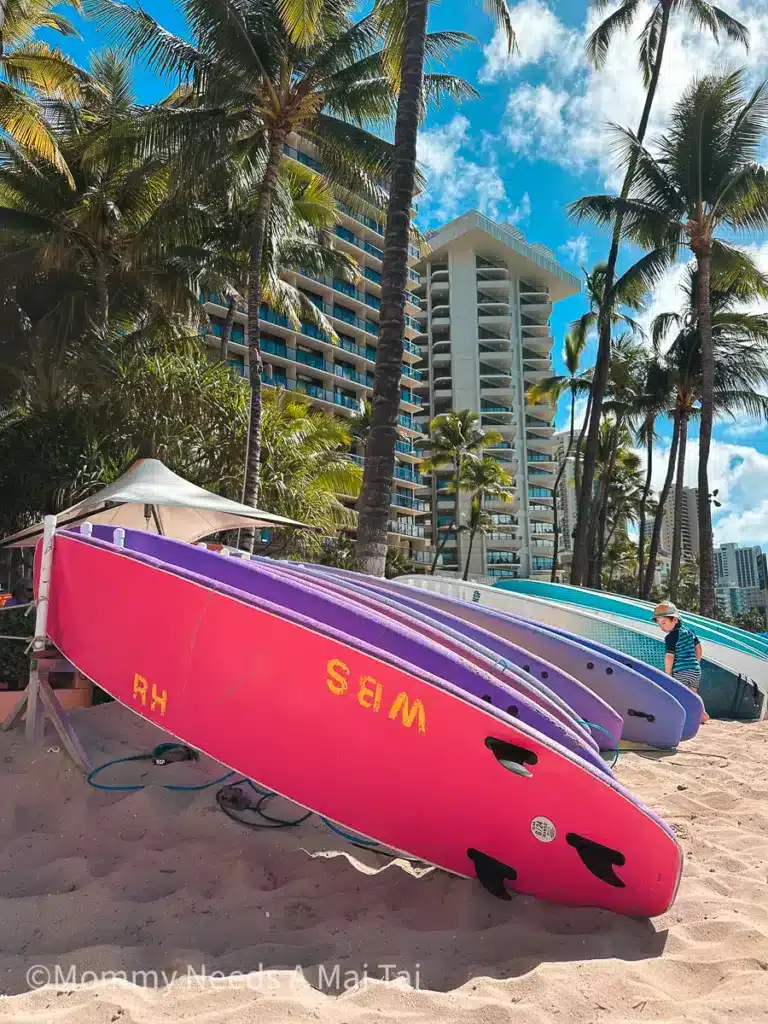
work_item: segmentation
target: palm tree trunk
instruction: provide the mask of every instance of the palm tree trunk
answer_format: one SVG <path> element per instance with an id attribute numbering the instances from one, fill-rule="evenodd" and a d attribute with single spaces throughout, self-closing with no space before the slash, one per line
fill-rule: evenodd
<path id="1" fill-rule="evenodd" d="M 710 453 L 713 418 L 714 359 L 711 320 L 710 293 L 711 269 L 711 245 L 709 238 L 697 254 L 698 280 L 696 301 L 701 353 L 701 408 L 699 442 L 698 487 L 698 513 L 700 556 L 700 614 L 713 618 L 715 611 L 715 585 L 713 539 L 711 511 L 709 496 L 708 463 Z"/>
<path id="2" fill-rule="evenodd" d="M 399 409 L 409 242 L 411 223 L 411 209 L 415 185 L 417 137 L 423 102 L 423 79 L 428 8 L 428 0 L 408 0 L 405 20 L 402 75 L 396 115 L 393 168 L 388 206 L 382 273 L 382 298 L 372 400 L 371 428 L 364 468 L 364 478 L 358 507 L 357 558 L 359 571 L 378 576 L 383 576 L 386 556 L 386 533 L 391 497 Z"/>
<path id="3" fill-rule="evenodd" d="M 606 536 L 608 505 L 608 498 L 606 497 L 599 516 L 598 538 L 595 562 L 594 583 L 594 588 L 598 590 L 602 590 L 602 568 L 604 555 L 607 547 L 613 534 L 613 528 L 607 540 Z"/>
<path id="4" fill-rule="evenodd" d="M 554 538 L 551 576 L 550 581 L 554 583 L 557 579 L 559 548 L 558 497 L 557 493 L 572 449 L 575 431 L 575 392 L 572 387 L 571 394 L 571 408 L 569 440 L 567 450 L 557 473 L 553 490 L 554 499 L 553 504 L 553 516 Z"/>
<path id="5" fill-rule="evenodd" d="M 462 579 L 467 582 L 469 573 L 472 549 L 476 531 L 472 530 L 469 536 L 469 540 L 467 556 L 463 575 Z"/>
<path id="6" fill-rule="evenodd" d="M 557 576 L 559 552 L 559 521 L 557 491 L 562 475 L 562 466 L 556 478 L 553 491 L 554 495 L 553 510 L 553 529 L 554 533 L 552 565 L 550 581 L 553 583 L 557 581 Z"/>
<path id="7" fill-rule="evenodd" d="M 587 572 L 589 558 L 588 535 L 591 506 L 591 495 L 598 457 L 600 423 L 610 364 L 612 316 L 614 299 L 612 294 L 615 278 L 623 218 L 617 216 L 605 271 L 604 292 L 598 319 L 598 351 L 592 385 L 593 400 L 584 455 L 582 485 L 578 500 L 577 520 L 571 583 L 581 585 Z M 643 142 L 656 92 L 663 59 L 671 10 L 671 0 L 663 0 L 662 16 L 654 64 L 637 133 L 638 143 Z M 629 163 L 622 187 L 621 197 L 626 198 L 632 185 L 637 161 L 632 157 Z"/>
<path id="8" fill-rule="evenodd" d="M 646 505 L 650 493 L 653 463 L 653 449 L 655 414 L 649 414 L 646 418 L 645 426 L 646 430 L 646 473 L 642 498 L 639 513 L 638 560 L 638 596 L 642 596 L 645 566 Z"/>
<path id="9" fill-rule="evenodd" d="M 684 478 L 687 438 L 688 410 L 681 410 L 680 417 L 680 434 L 677 473 L 675 488 L 675 498 L 673 528 L 673 542 L 669 586 L 670 601 L 676 602 L 678 594 L 681 558 L 682 539 L 681 535 L 682 527 L 682 494 Z"/>
<path id="10" fill-rule="evenodd" d="M 270 135 L 270 152 L 255 211 L 248 280 L 248 355 L 250 382 L 250 402 L 248 439 L 243 496 L 243 503 L 253 507 L 257 506 L 260 477 L 261 421 L 262 408 L 261 395 L 261 381 L 263 369 L 260 347 L 260 328 L 259 323 L 262 292 L 261 282 L 263 251 L 274 193 L 277 183 L 285 136 L 284 131 L 273 131 Z M 245 547 L 252 549 L 255 534 L 253 530 L 243 531 Z"/>
<path id="11" fill-rule="evenodd" d="M 590 390 L 585 416 L 581 427 L 576 449 L 574 471 L 576 498 L 577 506 L 580 499 L 581 487 L 581 458 L 585 434 L 590 418 L 592 403 L 592 391 Z"/>
<path id="12" fill-rule="evenodd" d="M 96 288 L 97 308 L 99 325 L 106 332 L 108 328 L 110 308 L 107 266 L 103 258 L 98 258 L 96 263 L 95 284 Z"/>
<path id="13" fill-rule="evenodd" d="M 231 339 L 236 305 L 234 297 L 229 296 L 227 313 L 222 328 L 220 340 L 220 363 L 227 363 L 229 356 L 229 346 Z"/>
<path id="14" fill-rule="evenodd" d="M 7 12 L 8 0 L 0 0 L 0 57 L 2 57 L 4 52 L 3 37 L 3 30 Z"/>
<path id="15" fill-rule="evenodd" d="M 664 512 L 671 487 L 678 453 L 680 430 L 680 417 L 676 411 L 673 415 L 673 433 L 671 443 L 666 475 L 659 497 L 659 503 L 654 521 L 644 582 L 641 598 L 648 600 L 655 575 L 655 569 L 663 522 Z"/>
<path id="16" fill-rule="evenodd" d="M 434 575 L 436 570 L 439 559 L 452 535 L 456 537 L 457 568 L 459 564 L 458 535 L 460 507 L 459 505 L 460 499 L 459 484 L 461 461 L 460 457 L 456 457 L 454 461 L 454 466 L 456 493 L 453 520 L 442 540 L 437 545 L 435 554 L 429 574 Z M 434 515 L 437 524 L 438 513 L 435 509 Z M 439 539 L 439 525 L 437 525 L 436 535 Z"/>
<path id="17" fill-rule="evenodd" d="M 589 548 L 587 586 L 599 589 L 600 585 L 599 570 L 602 554 L 600 546 L 600 525 L 607 513 L 607 508 L 616 462 L 620 424 L 618 419 L 611 434 L 608 460 L 599 484 L 597 497 L 593 503 L 590 518 L 590 526 L 587 539 Z"/>

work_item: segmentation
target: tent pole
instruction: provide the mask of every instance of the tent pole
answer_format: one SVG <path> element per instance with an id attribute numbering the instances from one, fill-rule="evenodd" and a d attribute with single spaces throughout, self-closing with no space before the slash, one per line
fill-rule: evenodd
<path id="1" fill-rule="evenodd" d="M 38 747 L 43 745 L 46 713 L 65 748 L 76 765 L 85 772 L 91 771 L 89 760 L 75 732 L 66 720 L 65 713 L 47 679 L 47 673 L 40 665 L 46 661 L 45 654 L 48 646 L 47 623 L 50 594 L 56 516 L 46 516 L 44 522 L 43 542 L 39 577 L 34 638 L 31 647 L 30 677 L 25 693 L 2 724 L 3 731 L 9 729 L 26 710 L 25 735 L 28 742 Z"/>
<path id="2" fill-rule="evenodd" d="M 151 507 L 152 513 L 157 531 L 159 535 L 164 536 L 164 532 L 161 524 L 156 505 L 153 504 Z"/>
<path id="3" fill-rule="evenodd" d="M 47 644 L 47 622 L 56 516 L 47 516 L 44 520 L 44 528 L 36 610 L 35 632 L 32 644 L 30 677 L 27 690 L 27 709 L 25 731 L 27 741 L 38 746 L 42 744 L 44 729 L 44 709 L 40 697 L 40 680 L 39 655 L 44 651 Z"/>

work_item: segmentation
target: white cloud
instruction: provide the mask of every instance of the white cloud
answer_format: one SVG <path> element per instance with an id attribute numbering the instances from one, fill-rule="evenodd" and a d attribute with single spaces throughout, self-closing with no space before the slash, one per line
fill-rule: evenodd
<path id="1" fill-rule="evenodd" d="M 525 192 L 521 198 L 519 205 L 514 209 L 507 219 L 509 223 L 515 225 L 527 222 L 531 212 L 531 203 L 529 193 Z"/>
<path id="2" fill-rule="evenodd" d="M 491 42 L 484 50 L 485 62 L 479 76 L 481 82 L 490 82 L 514 73 L 523 66 L 547 60 L 556 59 L 561 70 L 575 67 L 580 60 L 579 33 L 565 27 L 547 5 L 536 0 L 524 0 L 510 9 L 517 38 L 517 53 L 509 54 L 506 36 L 502 29 L 496 32 Z"/>
<path id="3" fill-rule="evenodd" d="M 479 163 L 469 158 L 462 150 L 477 152 L 477 142 L 470 137 L 470 123 L 464 115 L 457 115 L 447 124 L 421 132 L 418 139 L 417 157 L 427 178 L 427 189 L 419 198 L 420 220 L 423 224 L 434 222 L 444 223 L 473 207 L 493 219 L 508 219 L 514 223 L 526 221 L 530 213 L 530 199 L 527 193 L 522 196 L 519 204 L 514 208 L 506 194 L 504 183 L 498 169 L 496 153 L 492 147 L 480 147 L 482 152 L 487 155 L 487 162 Z"/>
<path id="4" fill-rule="evenodd" d="M 563 252 L 565 256 L 578 265 L 583 267 L 588 261 L 590 252 L 588 239 L 586 235 L 582 234 L 569 238 L 564 244 L 559 247 L 559 251 Z"/>
<path id="5" fill-rule="evenodd" d="M 712 440 L 709 465 L 709 484 L 711 493 L 717 490 L 717 500 L 721 502 L 721 509 L 713 509 L 715 543 L 737 542 L 741 544 L 760 544 L 768 547 L 768 456 L 751 446 Z M 699 438 L 692 438 L 686 444 L 684 482 L 685 486 L 697 487 Z M 658 493 L 662 486 L 668 463 L 669 443 L 655 448 L 652 481 L 653 489 Z"/>
<path id="6" fill-rule="evenodd" d="M 607 12 L 588 11 L 586 23 L 578 31 L 568 27 L 538 0 L 526 0 L 512 10 L 519 32 L 521 56 L 505 58 L 498 37 L 486 48 L 481 80 L 493 80 L 512 75 L 535 60 L 544 71 L 541 82 L 515 83 L 510 92 L 502 135 L 515 153 L 533 159 L 544 158 L 571 170 L 598 169 L 608 185 L 615 186 L 619 180 L 612 151 L 612 141 L 605 124 L 617 121 L 634 129 L 638 125 L 646 92 L 637 60 L 637 35 L 652 10 L 648 0 L 639 5 L 636 22 L 628 32 L 615 36 L 604 68 L 598 72 L 587 65 L 584 55 L 585 41 Z M 720 66 L 744 65 L 754 78 L 762 77 L 768 57 L 768 4 L 763 0 L 739 0 L 726 4 L 729 13 L 743 21 L 750 29 L 750 51 L 722 37 L 718 43 L 705 31 L 690 26 L 683 13 L 673 12 L 661 75 L 649 127 L 649 138 L 656 134 L 693 76 Z M 526 43 L 526 31 L 530 32 L 530 43 Z"/>

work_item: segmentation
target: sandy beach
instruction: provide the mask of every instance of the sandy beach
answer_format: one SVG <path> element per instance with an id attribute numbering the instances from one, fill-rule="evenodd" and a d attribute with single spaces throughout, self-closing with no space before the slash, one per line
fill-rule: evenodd
<path id="1" fill-rule="evenodd" d="M 0 841 L 0 1020 L 41 1024 L 144 1024 L 193 1020 L 202 1024 L 315 1021 L 337 1024 L 507 1022 L 521 1024 L 653 1021 L 706 1023 L 768 1020 L 768 724 L 714 722 L 672 756 L 623 753 L 615 773 L 674 826 L 685 851 L 686 865 L 677 901 L 669 913 L 651 922 L 625 919 L 604 911 L 570 910 L 521 896 L 502 904 L 476 884 L 348 846 L 315 817 L 292 829 L 249 830 L 228 819 L 215 804 L 215 788 L 191 793 L 164 790 L 154 783 L 195 784 L 224 774 L 211 760 L 159 768 L 144 763 L 116 766 L 101 777 L 112 784 L 151 783 L 139 792 L 99 792 L 88 786 L 52 737 L 41 752 L 29 752 L 18 733 L 0 734 L 4 778 Z M 166 736 L 115 703 L 72 714 L 94 764 L 149 750 Z M 285 803 L 270 810 L 291 818 L 297 809 Z M 106 972 L 117 972 L 117 980 L 92 983 Z"/>

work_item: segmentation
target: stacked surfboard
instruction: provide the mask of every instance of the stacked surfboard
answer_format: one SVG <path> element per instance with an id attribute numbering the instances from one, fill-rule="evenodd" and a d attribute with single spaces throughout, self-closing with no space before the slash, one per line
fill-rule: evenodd
<path id="1" fill-rule="evenodd" d="M 619 783 L 608 764 L 622 738 L 667 749 L 696 734 L 703 707 L 697 696 L 651 667 L 551 627 L 450 594 L 309 565 L 232 557 L 147 533 L 96 527 L 87 533 L 60 531 L 55 536 L 48 627 L 51 639 L 77 668 L 134 711 L 261 785 L 387 847 L 479 881 L 498 898 L 520 893 L 573 906 L 593 906 L 641 917 L 660 915 L 672 904 L 679 884 L 683 856 L 672 829 Z"/>
<path id="2" fill-rule="evenodd" d="M 665 652 L 664 637 L 652 620 L 653 604 L 636 599 L 567 585 L 529 579 L 502 581 L 493 588 L 468 589 L 466 593 L 477 600 L 549 625 L 560 626 L 587 640 L 597 640 L 624 654 L 636 657 L 658 668 L 663 669 Z M 751 720 L 762 718 L 766 710 L 765 681 L 768 676 L 768 645 L 765 638 L 730 625 L 685 611 L 681 613 L 684 622 L 695 631 L 703 646 L 701 695 L 706 709 L 712 717 Z M 418 577 L 410 580 L 418 585 Z"/>

